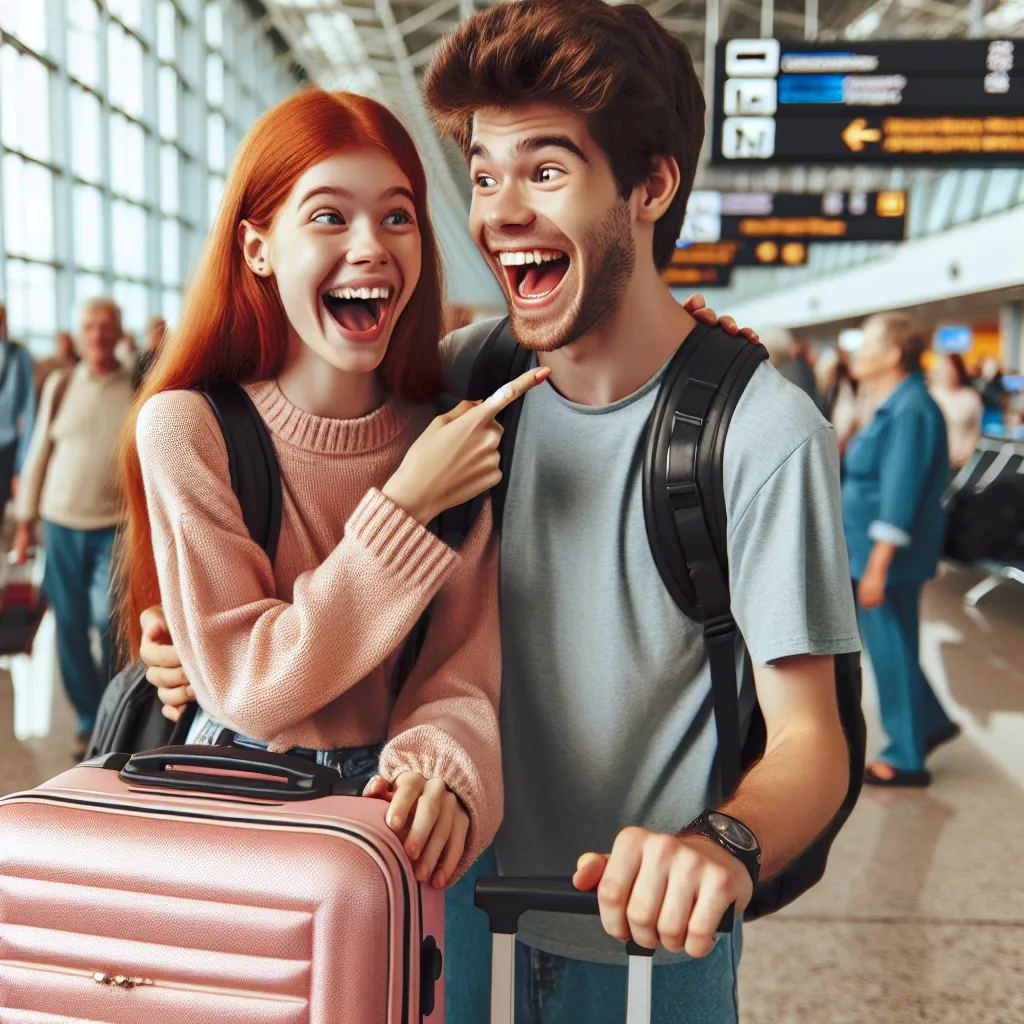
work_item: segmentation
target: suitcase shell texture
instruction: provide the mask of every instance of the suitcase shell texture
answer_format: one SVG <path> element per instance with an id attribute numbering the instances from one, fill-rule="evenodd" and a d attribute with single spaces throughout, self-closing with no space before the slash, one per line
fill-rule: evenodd
<path id="1" fill-rule="evenodd" d="M 435 949 L 443 950 L 443 893 L 418 885 L 400 843 L 384 822 L 386 804 L 379 800 L 334 795 L 299 801 L 250 800 L 126 784 L 115 770 L 86 763 L 37 788 L 0 799 L 0 1024 L 171 1024 L 444 1024 L 443 976 Z M 425 992 L 433 988 L 435 1009 L 426 1016 L 421 1005 L 421 965 Z"/>

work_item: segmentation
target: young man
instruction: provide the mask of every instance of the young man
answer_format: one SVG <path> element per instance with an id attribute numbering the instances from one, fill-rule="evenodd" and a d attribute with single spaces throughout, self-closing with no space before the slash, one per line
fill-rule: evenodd
<path id="1" fill-rule="evenodd" d="M 517 1003 L 521 1022 L 619 1024 L 625 1009 L 624 938 L 660 948 L 654 973 L 653 1021 L 736 1022 L 735 974 L 740 930 L 716 943 L 715 927 L 730 904 L 742 911 L 752 893 L 754 868 L 704 835 L 679 835 L 704 809 L 716 808 L 736 820 L 737 833 L 760 846 L 762 877 L 778 872 L 827 826 L 847 790 L 847 750 L 836 707 L 832 655 L 858 649 L 856 621 L 841 525 L 837 442 L 811 401 L 766 364 L 755 373 L 733 415 L 724 454 L 733 612 L 754 658 L 756 690 L 769 730 L 766 756 L 724 800 L 708 794 L 715 739 L 707 655 L 700 628 L 681 614 L 658 575 L 645 531 L 641 490 L 644 433 L 665 365 L 696 324 L 660 278 L 680 230 L 703 136 L 704 103 L 687 51 L 637 5 L 610 6 L 598 0 L 521 0 L 478 12 L 442 43 L 425 79 L 425 97 L 439 128 L 465 151 L 474 188 L 470 230 L 506 293 L 516 337 L 552 375 L 524 399 L 503 519 L 501 596 L 503 645 L 502 738 L 506 793 L 505 820 L 493 849 L 448 896 L 446 981 L 449 1024 L 478 1024 L 488 1018 L 489 940 L 485 917 L 471 905 L 476 874 L 573 875 L 579 888 L 598 890 L 602 919 L 526 915 L 521 922 Z M 453 391 L 461 392 L 492 321 L 458 330 L 445 342 Z M 156 682 L 181 689 L 164 697 L 180 704 L 185 689 L 172 651 L 151 642 L 142 649 Z M 148 636 L 160 638 L 155 616 Z"/>

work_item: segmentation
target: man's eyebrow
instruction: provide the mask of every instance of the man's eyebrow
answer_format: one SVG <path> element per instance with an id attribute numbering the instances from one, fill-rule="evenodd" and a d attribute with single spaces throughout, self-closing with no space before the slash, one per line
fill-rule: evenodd
<path id="1" fill-rule="evenodd" d="M 351 191 L 339 186 L 320 186 L 312 189 L 303 196 L 300 202 L 300 207 L 304 205 L 310 200 L 321 195 L 330 195 L 342 199 L 352 200 L 356 197 Z M 382 200 L 394 198 L 399 196 L 404 197 L 415 204 L 415 198 L 410 190 L 402 186 L 394 186 L 381 193 L 379 197 Z"/>
<path id="2" fill-rule="evenodd" d="M 510 155 L 512 160 L 516 160 L 524 154 L 548 147 L 555 147 L 563 149 L 571 153 L 584 163 L 589 164 L 589 160 L 581 148 L 569 136 L 556 134 L 552 135 L 533 136 L 519 140 L 514 146 Z M 469 152 L 470 159 L 478 156 L 486 159 L 490 154 L 486 147 L 480 142 L 473 142 Z"/>

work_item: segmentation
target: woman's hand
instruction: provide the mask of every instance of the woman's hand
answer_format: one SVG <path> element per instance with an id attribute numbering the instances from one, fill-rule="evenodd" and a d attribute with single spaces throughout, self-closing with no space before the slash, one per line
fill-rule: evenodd
<path id="1" fill-rule="evenodd" d="M 498 448 L 503 430 L 494 417 L 514 401 L 547 378 L 550 372 L 546 367 L 522 374 L 483 402 L 464 401 L 447 413 L 436 417 L 409 449 L 401 464 L 382 489 L 383 494 L 424 526 L 442 511 L 468 501 L 496 485 L 501 479 Z"/>
<path id="2" fill-rule="evenodd" d="M 188 680 L 172 641 L 162 607 L 158 605 L 145 610 L 140 617 L 142 636 L 140 658 L 147 667 L 146 679 L 157 688 L 158 696 L 163 705 L 162 715 L 174 723 L 180 719 L 184 706 L 195 699 L 195 693 Z"/>
<path id="3" fill-rule="evenodd" d="M 706 306 L 704 297 L 700 293 L 696 293 L 684 302 L 683 308 L 699 321 L 709 326 L 719 326 L 727 333 L 731 335 L 739 335 L 752 342 L 759 342 L 759 336 L 750 328 L 739 329 L 735 320 L 729 316 L 719 317 L 713 310 Z"/>
<path id="4" fill-rule="evenodd" d="M 870 610 L 879 606 L 884 602 L 884 595 L 887 573 L 883 570 L 873 569 L 869 564 L 858 585 L 858 601 L 863 609 Z"/>
<path id="5" fill-rule="evenodd" d="M 406 854 L 413 863 L 416 877 L 422 884 L 430 880 L 434 888 L 443 888 L 454 873 L 463 855 L 470 822 L 468 814 L 456 795 L 438 778 L 427 779 L 416 772 L 404 772 L 390 786 L 381 776 L 374 777 L 364 790 L 364 795 L 388 800 L 391 804 L 386 817 L 387 824 L 402 840 Z"/>

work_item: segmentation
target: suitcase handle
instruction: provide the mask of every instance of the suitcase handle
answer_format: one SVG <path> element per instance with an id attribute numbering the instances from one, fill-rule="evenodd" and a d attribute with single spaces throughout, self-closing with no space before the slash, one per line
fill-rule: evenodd
<path id="1" fill-rule="evenodd" d="M 597 892 L 577 890 L 570 879 L 562 878 L 481 877 L 476 882 L 474 904 L 488 915 L 492 934 L 514 935 L 518 930 L 519 917 L 524 913 L 531 910 L 596 916 L 600 913 Z M 734 907 L 728 907 L 716 931 L 731 935 L 734 919 Z M 631 941 L 629 951 L 630 955 L 653 955 L 653 950 L 639 946 Z"/>
<path id="2" fill-rule="evenodd" d="M 333 795 L 361 796 L 369 777 L 342 778 L 336 769 L 284 754 L 227 746 L 188 745 L 166 747 L 133 754 L 119 771 L 119 777 L 128 784 L 183 790 L 233 797 L 294 801 L 315 799 Z M 196 773 L 181 769 L 197 768 Z"/>

